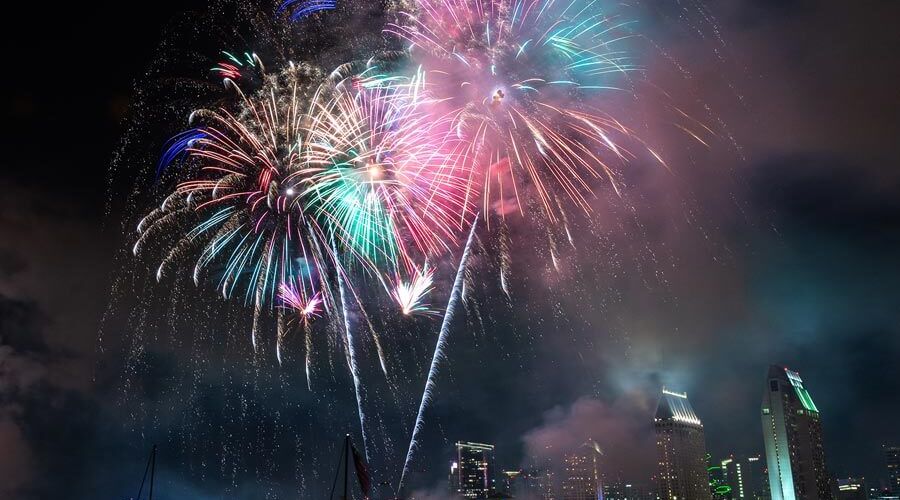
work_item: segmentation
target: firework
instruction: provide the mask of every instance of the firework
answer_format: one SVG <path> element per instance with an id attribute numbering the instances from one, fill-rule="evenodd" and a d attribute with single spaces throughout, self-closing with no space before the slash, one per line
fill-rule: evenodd
<path id="1" fill-rule="evenodd" d="M 453 160 L 453 153 L 448 148 L 451 138 L 449 120 L 438 120 L 422 110 L 428 103 L 419 74 L 409 78 L 386 75 L 371 61 L 358 71 L 353 63 L 333 71 L 330 85 L 324 85 L 313 100 L 304 160 L 316 173 L 301 195 L 321 225 L 335 255 L 342 256 L 341 262 L 359 263 L 375 274 L 412 275 L 415 271 L 413 254 L 431 255 L 446 251 L 465 215 L 462 193 L 465 179 Z M 370 449 L 364 407 L 365 392 L 357 360 L 357 341 L 348 308 L 351 293 L 368 326 L 384 372 L 386 368 L 381 344 L 353 287 L 347 282 L 343 266 L 337 274 L 348 364 L 353 379 L 361 430 L 367 456 Z"/>
<path id="2" fill-rule="evenodd" d="M 296 295 L 307 300 L 321 290 L 328 290 L 325 280 L 336 259 L 322 243 L 322 232 L 315 218 L 306 211 L 299 195 L 319 172 L 316 166 L 303 162 L 303 152 L 308 101 L 320 76 L 314 68 L 293 64 L 280 81 L 256 95 L 243 98 L 239 113 L 224 110 L 195 112 L 193 116 L 204 124 L 175 137 L 164 155 L 164 161 L 186 155 L 193 162 L 183 181 L 158 209 L 145 218 L 139 226 L 140 236 L 134 248 L 135 254 L 145 245 L 157 239 L 171 244 L 156 276 L 161 279 L 167 267 L 177 265 L 188 259 L 193 260 L 193 280 L 199 284 L 203 273 L 212 266 L 221 271 L 217 287 L 225 299 L 240 293 L 254 309 L 254 325 L 251 336 L 255 348 L 259 317 L 265 306 L 273 304 L 280 285 L 296 280 Z"/>
<path id="3" fill-rule="evenodd" d="M 387 1 L 281 0 L 273 3 L 229 2 L 173 25 L 171 41 L 143 81 L 117 167 L 134 165 L 172 116 L 191 116 L 137 179 L 126 206 L 144 208 L 146 195 L 160 192 L 160 204 L 141 220 L 133 251 L 151 259 L 158 282 L 177 274 L 181 281 L 169 291 L 147 293 L 140 308 L 110 308 L 110 316 L 126 313 L 137 334 L 126 346 L 124 397 L 142 393 L 140 376 L 155 373 L 157 352 L 182 351 L 193 359 L 159 401 L 183 400 L 183 426 L 174 432 L 193 471 L 206 445 L 222 446 L 216 476 L 237 489 L 259 459 L 296 452 L 296 469 L 261 473 L 272 497 L 286 473 L 295 471 L 300 497 L 313 496 L 325 456 L 316 436 L 357 426 L 346 406 L 355 404 L 365 454 L 379 485 L 396 471 L 396 458 L 404 458 L 397 495 L 410 487 L 426 434 L 436 429 L 428 411 L 441 395 L 440 382 L 464 315 L 472 331 L 486 333 L 498 319 L 495 307 L 521 308 L 519 288 L 535 281 L 532 269 L 517 270 L 523 246 L 536 245 L 550 284 L 573 279 L 574 292 L 554 289 L 553 321 L 565 315 L 557 293 L 582 292 L 579 253 L 566 251 L 580 237 L 614 238 L 615 224 L 592 225 L 586 213 L 599 206 L 594 198 L 618 191 L 628 162 L 666 165 L 631 129 L 652 130 L 653 113 L 638 93 L 656 86 L 633 60 L 631 48 L 639 42 L 623 9 L 640 13 L 644 5 L 593 0 L 391 0 Z M 157 426 L 156 408 L 144 402 L 129 415 L 135 426 Z M 243 333 L 252 316 L 251 343 L 267 357 L 234 358 L 247 347 Z M 222 382 L 221 409 L 208 406 L 208 384 Z M 540 332 L 527 330 L 499 342 L 539 342 Z M 215 39 L 230 51 L 198 56 L 197 49 Z M 225 413 L 227 428 L 208 427 L 210 411 Z M 482 266 L 497 265 L 488 272 L 475 265 L 479 242 L 485 244 Z M 132 290 L 128 275 L 116 283 L 117 295 Z M 179 286 L 189 275 L 201 289 L 196 294 Z M 674 124 L 701 144 L 705 134 Z M 242 337 L 221 342 L 230 324 Z M 308 395 L 301 387 L 299 363 L 304 363 Z M 207 299 L 217 294 L 230 300 L 228 308 Z M 605 243 L 588 255 L 603 260 Z M 413 429 L 407 426 L 410 409 L 416 411 Z M 334 376 L 320 377 L 319 370 L 336 370 Z M 626 265 L 613 255 L 616 270 Z M 496 275 L 498 284 L 482 283 Z"/>
<path id="4" fill-rule="evenodd" d="M 293 65 L 250 96 L 234 85 L 241 98 L 236 111 L 226 109 L 194 111 L 191 119 L 201 124 L 177 135 L 167 143 L 158 172 L 177 161 L 184 164 L 177 174 L 184 179 L 159 207 L 141 221 L 135 254 L 148 245 L 169 246 L 156 274 L 160 280 L 170 268 L 192 261 L 194 282 L 199 284 L 208 270 L 217 270 L 218 288 L 225 299 L 239 293 L 254 310 L 251 337 L 255 348 L 262 312 L 273 308 L 275 295 L 307 321 L 321 308 L 334 304 L 330 285 L 339 273 L 346 282 L 356 263 L 371 274 L 394 276 L 397 283 L 409 283 L 403 306 L 406 313 L 427 313 L 421 301 L 430 288 L 430 272 L 420 271 L 413 262 L 448 250 L 467 215 L 464 194 L 467 173 L 458 165 L 449 119 L 438 119 L 422 110 L 430 103 L 419 73 L 412 77 L 387 76 L 370 64 L 357 73 L 348 64 L 328 77 L 309 66 Z M 387 368 L 380 342 L 370 324 L 383 372 Z M 352 294 L 364 316 L 364 307 L 351 284 L 340 282 Z M 279 360 L 284 329 L 280 327 L 276 347 Z M 247 52 L 244 59 L 248 65 L 259 59 Z M 302 327 L 309 344 L 308 321 Z M 284 307 L 276 309 L 280 320 Z"/>
<path id="5" fill-rule="evenodd" d="M 630 131 L 602 107 L 605 97 L 638 70 L 626 49 L 629 22 L 604 12 L 596 0 L 418 0 L 415 11 L 406 13 L 402 22 L 390 26 L 387 31 L 408 42 L 413 59 L 429 71 L 433 92 L 454 112 L 456 132 L 468 142 L 466 155 L 481 167 L 471 176 L 467 195 L 482 198 L 484 215 L 524 210 L 523 193 L 534 193 L 549 220 L 557 219 L 556 195 L 566 198 L 585 211 L 590 211 L 589 199 L 599 177 L 616 186 L 615 162 L 634 156 L 616 139 L 630 136 Z"/>
<path id="6" fill-rule="evenodd" d="M 313 296 L 309 297 L 305 296 L 302 284 L 298 287 L 291 282 L 281 284 L 279 295 L 283 303 L 294 311 L 305 321 L 309 321 L 321 315 L 322 298 L 320 292 L 316 292 Z"/>
<path id="7" fill-rule="evenodd" d="M 401 311 L 404 315 L 426 314 L 434 314 L 425 302 L 427 295 L 432 291 L 433 283 L 433 272 L 426 263 L 422 270 L 415 269 L 412 279 L 408 281 L 399 280 L 393 292 L 393 297 L 400 307 Z"/>
<path id="8" fill-rule="evenodd" d="M 413 272 L 415 255 L 435 255 L 443 253 L 454 243 L 468 209 L 463 195 L 468 174 L 456 160 L 459 153 L 449 127 L 450 119 L 437 117 L 426 110 L 432 102 L 425 92 L 421 72 L 410 78 L 390 77 L 380 73 L 378 66 L 369 66 L 351 76 L 341 77 L 339 70 L 329 99 L 316 100 L 310 127 L 306 161 L 318 171 L 309 187 L 302 193 L 322 221 L 328 236 L 336 239 L 346 251 L 389 270 Z"/>

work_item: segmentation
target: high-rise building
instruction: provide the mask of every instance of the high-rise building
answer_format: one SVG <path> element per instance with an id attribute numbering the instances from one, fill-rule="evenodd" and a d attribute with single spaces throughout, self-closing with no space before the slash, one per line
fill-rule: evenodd
<path id="1" fill-rule="evenodd" d="M 837 496 L 838 500 L 868 500 L 869 498 L 864 478 L 849 478 L 845 479 L 838 479 L 837 484 Z"/>
<path id="2" fill-rule="evenodd" d="M 706 451 L 703 425 L 691 406 L 686 394 L 663 389 L 657 408 L 654 422 L 656 434 L 658 461 L 658 497 L 663 500 L 707 500 L 711 497 L 709 489 L 709 481 L 706 462 Z"/>
<path id="3" fill-rule="evenodd" d="M 524 483 L 526 492 L 531 495 L 530 498 L 541 500 L 555 500 L 554 491 L 554 472 L 549 471 L 534 471 L 530 472 Z"/>
<path id="4" fill-rule="evenodd" d="M 799 374 L 783 367 L 772 365 L 769 369 L 762 404 L 762 421 L 771 496 L 771 500 L 832 500 L 829 476 L 826 468 L 820 414 L 809 393 L 804 387 Z"/>
<path id="5" fill-rule="evenodd" d="M 745 464 L 742 469 L 743 481 L 743 485 L 745 492 L 745 498 L 753 500 L 769 500 L 768 476 L 765 459 L 757 455 L 746 457 Z"/>
<path id="6" fill-rule="evenodd" d="M 514 490 L 518 489 L 524 478 L 525 474 L 523 470 L 505 470 L 500 474 L 503 479 L 503 484 L 498 489 L 499 492 L 506 495 L 511 495 Z"/>
<path id="7" fill-rule="evenodd" d="M 466 442 L 456 442 L 456 459 L 451 462 L 449 482 L 452 495 L 468 498 L 488 498 L 493 491 L 493 462 L 494 446 L 489 444 Z"/>
<path id="8" fill-rule="evenodd" d="M 553 489 L 553 473 L 547 470 L 534 469 L 524 469 L 517 471 L 504 471 L 505 481 L 504 494 L 511 496 L 513 498 L 526 498 L 530 500 L 554 500 Z"/>
<path id="9" fill-rule="evenodd" d="M 764 500 L 763 481 L 763 463 L 759 456 L 739 457 L 733 455 L 721 461 L 722 482 L 730 487 L 728 498 L 737 499 Z"/>
<path id="10" fill-rule="evenodd" d="M 900 494 L 900 446 L 884 446 L 883 449 L 886 462 L 889 482 L 889 488 L 891 493 Z"/>
<path id="11" fill-rule="evenodd" d="M 744 473 L 742 463 L 732 455 L 721 461 L 721 466 L 722 482 L 729 487 L 729 493 L 728 498 L 735 499 L 745 498 L 744 486 L 743 482 L 744 478 Z"/>
<path id="12" fill-rule="evenodd" d="M 562 486 L 562 500 L 595 500 L 602 495 L 602 479 L 600 463 L 600 459 L 603 454 L 597 443 L 592 440 L 588 440 L 577 449 L 565 456 L 565 468 Z"/>

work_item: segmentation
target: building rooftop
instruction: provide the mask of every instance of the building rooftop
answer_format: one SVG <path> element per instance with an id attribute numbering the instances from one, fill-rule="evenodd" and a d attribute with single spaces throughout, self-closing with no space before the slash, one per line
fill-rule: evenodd
<path id="1" fill-rule="evenodd" d="M 819 411 L 812 399 L 808 391 L 804 388 L 802 379 L 798 373 L 793 371 L 788 368 L 776 365 L 771 365 L 769 369 L 769 378 L 772 379 L 776 378 L 789 383 L 793 387 L 798 398 L 805 409 L 810 412 L 819 413 Z"/>
<path id="2" fill-rule="evenodd" d="M 657 421 L 673 420 L 677 422 L 700 426 L 702 426 L 701 421 L 694 411 L 687 397 L 687 393 L 680 393 L 668 390 L 663 388 L 658 404 L 655 417 Z"/>

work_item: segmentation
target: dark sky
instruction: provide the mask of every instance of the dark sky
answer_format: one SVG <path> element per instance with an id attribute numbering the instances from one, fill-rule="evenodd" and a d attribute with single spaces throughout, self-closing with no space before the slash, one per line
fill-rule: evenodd
<path id="1" fill-rule="evenodd" d="M 591 436 L 607 449 L 610 474 L 646 482 L 653 461 L 650 420 L 660 385 L 687 391 L 705 426 L 712 456 L 762 452 L 758 412 L 767 364 L 783 363 L 800 372 L 823 415 L 828 464 L 838 476 L 884 477 L 880 445 L 900 442 L 900 261 L 900 182 L 897 1 L 729 1 L 672 3 L 645 9 L 647 32 L 663 50 L 648 65 L 649 76 L 718 133 L 710 148 L 678 146 L 685 138 L 648 126 L 649 141 L 669 150 L 673 174 L 634 169 L 624 198 L 601 196 L 595 221 L 571 220 L 579 235 L 574 248 L 560 249 L 560 270 L 549 270 L 547 248 L 529 241 L 527 223 L 513 224 L 513 299 L 499 299 L 487 233 L 472 265 L 484 278 L 455 334 L 425 431 L 413 486 L 440 489 L 449 443 L 460 439 L 495 442 L 504 467 L 555 455 Z M 175 279 L 156 285 L 124 251 L 134 243 L 134 190 L 168 131 L 152 128 L 143 136 L 128 125 L 160 119 L 140 94 L 179 31 L 206 2 L 161 1 L 152 3 L 20 4 L 5 9 L 3 93 L 3 154 L 0 179 L 0 498 L 125 498 L 135 494 L 149 445 L 161 445 L 159 498 L 292 498 L 328 491 L 340 436 L 359 432 L 350 382 L 339 352 L 321 359 L 313 394 L 307 392 L 300 358 L 278 367 L 271 355 L 253 356 L 245 333 L 246 311 Z M 394 345 L 408 347 L 390 391 L 371 359 L 365 360 L 379 479 L 395 483 L 434 334 L 427 321 L 391 330 Z M 206 33 L 197 28 L 188 39 L 203 39 Z"/>

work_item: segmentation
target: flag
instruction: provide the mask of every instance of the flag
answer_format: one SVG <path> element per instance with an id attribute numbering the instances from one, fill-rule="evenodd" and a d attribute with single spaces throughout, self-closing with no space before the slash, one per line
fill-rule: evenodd
<path id="1" fill-rule="evenodd" d="M 367 465 L 363 456 L 358 451 L 355 446 L 351 445 L 352 455 L 353 455 L 354 465 L 360 486 L 365 498 L 368 498 L 371 490 L 371 477 Z"/>

